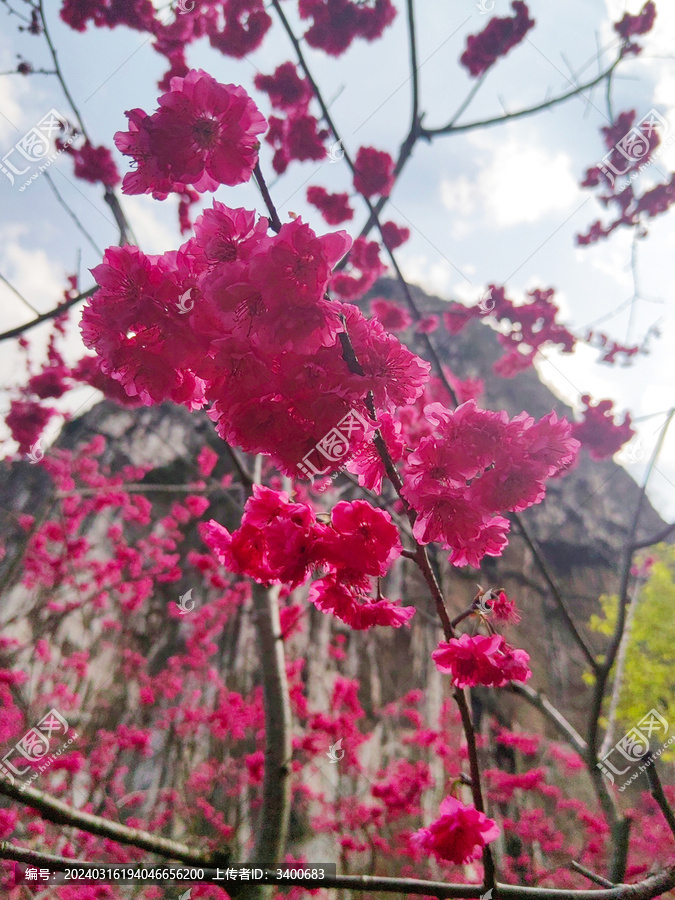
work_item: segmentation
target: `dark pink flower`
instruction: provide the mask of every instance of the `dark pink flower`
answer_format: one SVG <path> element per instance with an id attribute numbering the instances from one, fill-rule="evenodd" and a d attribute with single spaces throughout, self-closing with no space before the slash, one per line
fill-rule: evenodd
<path id="1" fill-rule="evenodd" d="M 396 10 L 391 0 L 376 0 L 372 3 L 360 3 L 353 0 L 300 0 L 299 11 L 303 19 L 311 18 L 313 23 L 303 37 L 310 46 L 324 50 L 329 55 L 340 56 L 357 36 L 369 41 L 377 39 L 396 16 Z"/>
<path id="2" fill-rule="evenodd" d="M 545 493 L 545 480 L 560 472 L 574 460 L 579 443 L 571 437 L 571 425 L 552 414 L 536 423 L 524 413 L 510 420 L 505 412 L 495 412 L 478 409 L 473 399 L 450 411 L 438 403 L 429 404 L 424 410 L 426 418 L 434 427 L 433 432 L 422 438 L 417 449 L 408 457 L 403 492 L 418 514 L 413 530 L 417 540 L 423 543 L 440 540 L 452 551 L 451 559 L 455 565 L 478 564 L 485 554 L 498 555 L 503 551 L 509 522 L 495 513 L 508 510 L 520 510 L 540 501 Z"/>
<path id="3" fill-rule="evenodd" d="M 333 507 L 331 518 L 331 527 L 325 530 L 316 552 L 321 560 L 333 567 L 351 570 L 367 575 L 382 576 L 386 573 L 392 561 L 400 555 L 401 547 L 398 531 L 389 514 L 370 505 L 367 501 L 359 500 L 351 502 L 340 502 Z"/>
<path id="4" fill-rule="evenodd" d="M 388 196 L 394 182 L 394 160 L 386 151 L 379 151 L 372 147 L 361 147 L 358 152 L 354 164 L 354 187 L 368 198 L 374 195 Z"/>
<path id="5" fill-rule="evenodd" d="M 427 334 L 432 333 L 437 330 L 439 322 L 439 317 L 433 314 L 422 318 L 416 323 L 415 330 L 417 334 Z"/>
<path id="6" fill-rule="evenodd" d="M 307 190 L 307 198 L 308 202 L 319 209 L 326 222 L 331 225 L 337 225 L 353 218 L 354 212 L 349 203 L 349 193 L 329 193 L 321 186 L 310 186 Z"/>
<path id="7" fill-rule="evenodd" d="M 15 399 L 11 402 L 9 411 L 5 418 L 5 422 L 11 433 L 12 437 L 19 445 L 19 452 L 28 453 L 41 435 L 44 429 L 57 410 L 50 407 L 46 407 L 36 402 Z"/>
<path id="8" fill-rule="evenodd" d="M 409 313 L 396 303 L 390 301 L 383 298 L 375 298 L 371 301 L 370 308 L 371 314 L 376 317 L 386 330 L 392 332 L 402 331 L 409 327 L 412 322 L 412 318 Z"/>
<path id="9" fill-rule="evenodd" d="M 104 254 L 104 261 L 91 272 L 101 287 L 82 311 L 81 328 L 84 344 L 98 353 L 103 372 L 121 382 L 129 396 L 138 396 L 146 406 L 169 399 L 197 409 L 204 404 L 204 384 L 189 367 L 199 349 L 195 336 L 184 327 L 177 303 L 181 292 L 173 277 L 170 264 L 163 258 L 145 256 L 136 246 L 110 247 Z"/>
<path id="10" fill-rule="evenodd" d="M 405 227 L 396 225 L 393 221 L 384 222 L 381 229 L 382 240 L 384 244 L 389 250 L 393 250 L 400 246 L 408 240 L 410 236 L 410 230 Z"/>
<path id="11" fill-rule="evenodd" d="M 306 109 L 312 97 L 312 89 L 308 80 L 299 76 L 296 66 L 291 62 L 286 62 L 276 68 L 272 75 L 264 75 L 260 73 L 256 75 L 254 81 L 256 88 L 268 94 L 272 106 L 280 110 Z"/>
<path id="12" fill-rule="evenodd" d="M 74 169 L 75 176 L 92 183 L 99 182 L 106 186 L 114 187 L 120 182 L 120 176 L 110 150 L 104 146 L 95 147 L 87 141 L 80 149 L 75 149 L 71 145 L 66 148 L 66 152 L 73 156 L 75 162 Z"/>
<path id="13" fill-rule="evenodd" d="M 377 279 L 386 269 L 379 256 L 380 246 L 377 241 L 368 241 L 365 237 L 360 237 L 355 240 L 349 255 L 347 266 L 345 270 L 334 273 L 331 282 L 331 289 L 345 300 L 355 300 L 363 296 L 373 285 Z"/>
<path id="14" fill-rule="evenodd" d="M 288 112 L 284 119 L 272 115 L 269 120 L 269 131 L 265 139 L 276 151 L 273 158 L 273 167 L 277 173 L 283 174 L 291 160 L 306 161 L 310 160 L 317 161 L 324 159 L 326 155 L 325 142 L 331 133 L 326 129 L 322 128 L 318 119 L 303 109 L 293 109 Z"/>
<path id="15" fill-rule="evenodd" d="M 522 41 L 527 33 L 535 24 L 534 20 L 530 19 L 527 5 L 521 0 L 514 0 L 511 5 L 515 14 L 513 18 L 505 17 L 495 17 L 490 20 L 484 30 L 476 35 L 472 35 L 467 38 L 467 47 L 460 59 L 461 64 L 467 68 L 472 76 L 476 77 L 481 75 L 493 65 L 499 57 L 506 55 L 508 51 Z"/>
<path id="16" fill-rule="evenodd" d="M 581 443 L 593 459 L 599 460 L 609 458 L 615 453 L 628 441 L 632 438 L 635 432 L 631 427 L 631 419 L 630 414 L 626 413 L 621 423 L 613 419 L 613 403 L 609 400 L 600 401 L 596 404 L 592 403 L 590 395 L 584 395 L 581 399 L 586 408 L 583 412 L 583 421 L 573 424 L 572 433 Z"/>
<path id="17" fill-rule="evenodd" d="M 496 620 L 509 624 L 515 624 L 522 620 L 518 610 L 515 601 L 510 600 L 504 591 L 500 591 L 496 596 L 488 602 L 491 607 L 493 615 Z"/>
<path id="18" fill-rule="evenodd" d="M 373 391 L 376 408 L 389 411 L 398 406 L 403 406 L 417 399 L 429 377 L 430 364 L 414 354 L 395 337 L 387 333 L 377 320 L 367 320 L 355 306 L 348 304 L 343 308 L 348 330 L 358 360 L 364 372 L 360 382 Z"/>
<path id="19" fill-rule="evenodd" d="M 209 39 L 212 46 L 224 54 L 238 59 L 242 59 L 260 46 L 266 33 L 271 26 L 272 21 L 265 9 L 263 0 L 225 0 L 222 4 L 224 17 L 224 22 L 223 26 L 217 25 L 209 29 Z"/>
<path id="20" fill-rule="evenodd" d="M 460 688 L 480 686 L 501 687 L 512 680 L 524 682 L 530 678 L 532 674 L 528 666 L 529 656 L 525 651 L 513 648 L 505 642 L 503 636 L 497 634 L 489 636 L 471 636 L 464 634 L 459 638 L 454 638 L 447 642 L 441 642 L 436 650 L 431 655 L 440 671 L 451 675 L 453 686 Z"/>
<path id="21" fill-rule="evenodd" d="M 656 7 L 653 0 L 649 0 L 644 5 L 641 11 L 638 15 L 632 15 L 625 13 L 622 19 L 614 25 L 614 29 L 626 40 L 632 36 L 648 33 L 653 27 L 656 16 Z"/>
<path id="22" fill-rule="evenodd" d="M 408 624 L 415 611 L 413 607 L 401 607 L 386 599 L 374 600 L 365 596 L 355 586 L 343 584 L 337 575 L 331 574 L 312 583 L 309 594 L 309 600 L 324 613 L 332 613 L 355 630 L 363 630 L 376 626 L 385 626 L 397 628 Z"/>
<path id="23" fill-rule="evenodd" d="M 124 193 L 153 193 L 160 196 L 171 191 L 184 192 L 187 184 L 200 192 L 216 190 L 220 184 L 235 185 L 248 181 L 256 163 L 259 144 L 257 135 L 266 130 L 266 121 L 243 89 L 237 86 L 220 84 L 203 70 L 191 70 L 185 78 L 177 77 L 171 79 L 171 90 L 159 98 L 159 110 L 150 116 L 138 109 L 127 112 L 131 130 L 115 134 L 115 144 L 121 152 L 134 158 L 138 166 L 136 171 L 125 176 L 123 186 Z"/>
<path id="24" fill-rule="evenodd" d="M 494 821 L 473 807 L 468 807 L 453 797 L 446 797 L 439 807 L 440 817 L 428 827 L 420 829 L 413 837 L 414 843 L 419 847 L 432 853 L 439 858 L 458 864 L 464 864 L 480 857 L 484 847 L 499 837 L 499 829 Z"/>

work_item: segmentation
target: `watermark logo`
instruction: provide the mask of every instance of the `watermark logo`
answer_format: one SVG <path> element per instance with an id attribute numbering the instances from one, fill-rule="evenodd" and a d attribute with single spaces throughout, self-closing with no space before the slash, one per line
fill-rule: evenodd
<path id="1" fill-rule="evenodd" d="M 598 166 L 603 172 L 613 188 L 616 176 L 627 175 L 635 164 L 648 157 L 647 161 L 629 175 L 628 181 L 631 182 L 661 154 L 663 147 L 655 149 L 661 136 L 669 131 L 669 124 L 655 109 L 651 110 L 627 132 L 602 159 Z M 675 137 L 671 137 L 665 146 L 670 145 Z"/>
<path id="2" fill-rule="evenodd" d="M 618 741 L 597 765 L 613 786 L 615 782 L 615 775 L 622 775 L 629 771 L 633 765 L 643 759 L 650 751 L 650 739 L 655 732 L 667 734 L 669 729 L 668 722 L 654 708 L 645 716 Z M 609 759 L 614 753 L 618 753 L 613 761 Z M 614 764 L 626 766 L 618 769 Z"/>
<path id="3" fill-rule="evenodd" d="M 180 15 L 181 14 L 185 14 L 193 11 L 195 7 L 195 0 L 178 0 L 176 7 Z M 180 899 L 183 900 L 183 898 Z"/>
<path id="4" fill-rule="evenodd" d="M 21 177 L 34 170 L 36 165 L 40 164 L 37 172 L 33 172 L 28 180 L 19 188 L 19 192 L 23 191 L 70 145 L 76 136 L 66 120 L 56 109 L 52 109 L 15 144 L 0 160 L 0 170 L 8 179 L 11 185 L 15 185 L 17 176 Z M 63 148 L 55 150 L 55 143 L 58 138 L 63 144 Z"/>
<path id="5" fill-rule="evenodd" d="M 30 450 L 27 455 L 28 458 L 31 464 L 36 464 L 41 461 L 44 457 L 44 453 L 41 447 L 40 439 L 31 446 Z"/>
<path id="6" fill-rule="evenodd" d="M 342 737 L 336 743 L 332 744 L 326 754 L 329 758 L 330 763 L 338 763 L 345 755 L 345 751 L 342 747 Z"/>
<path id="7" fill-rule="evenodd" d="M 488 14 L 490 12 L 494 9 L 495 4 L 494 0 L 480 0 L 475 4 L 478 10 L 480 15 Z M 484 900 L 489 900 L 487 893 Z"/>
<path id="8" fill-rule="evenodd" d="M 180 314 L 185 314 L 190 312 L 194 307 L 194 300 L 190 299 L 192 291 L 192 288 L 190 288 L 182 294 L 178 300 L 177 303 Z"/>
<path id="9" fill-rule="evenodd" d="M 480 900 L 491 900 L 492 896 L 493 890 L 491 887 L 485 894 L 481 894 L 480 896 Z"/>
<path id="10" fill-rule="evenodd" d="M 191 888 L 190 888 L 182 894 L 179 898 L 179 900 L 191 900 Z"/>
<path id="11" fill-rule="evenodd" d="M 486 315 L 493 311 L 497 303 L 492 298 L 492 288 L 490 288 L 482 295 L 478 303 L 478 306 L 481 311 L 481 315 Z"/>
<path id="12" fill-rule="evenodd" d="M 339 161 L 344 158 L 344 150 L 342 146 L 342 138 L 332 145 L 329 151 L 329 159 L 330 163 L 334 163 Z"/>
<path id="13" fill-rule="evenodd" d="M 642 460 L 644 456 L 644 451 L 641 445 L 640 438 L 638 437 L 628 444 L 625 449 L 625 456 L 627 464 L 633 464 Z"/>
<path id="14" fill-rule="evenodd" d="M 0 761 L 0 774 L 13 784 L 16 776 L 23 776 L 33 769 L 33 775 L 21 785 L 20 790 L 24 790 L 37 778 L 40 773 L 44 772 L 77 736 L 73 731 L 69 740 L 53 754 L 46 758 L 50 752 L 53 734 L 64 735 L 69 732 L 69 725 L 65 718 L 55 709 L 51 709 L 48 713 L 17 742 L 12 749 L 5 754 Z M 17 754 L 31 764 L 44 760 L 36 771 L 34 765 L 27 765 L 23 768 L 19 768 L 21 761 L 16 758 Z"/>
<path id="15" fill-rule="evenodd" d="M 193 610 L 195 606 L 195 602 L 192 598 L 192 587 L 185 594 L 180 596 L 178 603 L 179 611 L 179 615 L 185 615 Z"/>
<path id="16" fill-rule="evenodd" d="M 498 598 L 500 592 L 493 589 L 490 589 L 481 593 L 475 603 L 475 609 L 485 615 L 492 613 L 492 602 Z M 479 585 L 479 589 L 482 590 Z"/>
<path id="17" fill-rule="evenodd" d="M 346 462 L 353 433 L 366 434 L 370 427 L 368 421 L 359 413 L 355 410 L 350 410 L 320 441 L 306 454 L 298 465 L 298 469 L 313 482 L 315 477 L 320 477 L 330 470 L 331 466 L 320 469 L 309 459 L 315 451 L 319 456 L 319 464 L 323 461 L 320 457 L 323 457 L 331 463 Z"/>

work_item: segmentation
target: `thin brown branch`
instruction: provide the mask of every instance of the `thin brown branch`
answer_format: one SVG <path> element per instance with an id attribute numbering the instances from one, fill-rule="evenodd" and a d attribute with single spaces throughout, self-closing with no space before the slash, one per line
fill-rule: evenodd
<path id="1" fill-rule="evenodd" d="M 463 133 L 480 128 L 486 127 L 525 117 L 546 110 L 563 103 L 609 78 L 622 58 L 620 55 L 608 68 L 593 79 L 557 97 L 546 100 L 539 104 L 514 112 L 469 123 L 458 125 L 453 121 L 441 127 L 421 130 L 421 137 L 429 139 L 442 135 L 453 133 Z"/>
<path id="2" fill-rule="evenodd" d="M 558 732 L 573 748 L 584 759 L 587 751 L 587 744 L 581 736 L 560 712 L 548 700 L 543 694 L 524 684 L 512 682 L 505 689 L 522 697 L 535 708 L 539 710 Z"/>
<path id="3" fill-rule="evenodd" d="M 225 851 L 217 856 L 212 853 L 192 849 L 179 842 L 153 835 L 140 829 L 131 828 L 85 812 L 80 811 L 34 788 L 15 785 L 0 778 L 0 794 L 7 796 L 37 811 L 41 817 L 56 824 L 76 828 L 82 831 L 157 854 L 166 858 L 179 860 L 188 863 L 207 865 L 219 864 L 229 856 Z"/>
<path id="4" fill-rule="evenodd" d="M 323 118 L 335 137 L 342 147 L 344 159 L 353 174 L 355 174 L 355 166 L 348 151 L 345 147 L 339 132 L 332 118 L 327 105 L 306 61 L 302 48 L 281 7 L 280 0 L 271 1 L 294 48 L 301 67 L 321 108 Z M 420 321 L 423 317 L 412 295 L 410 288 L 401 271 L 393 251 L 386 244 L 379 215 L 368 196 L 359 193 L 380 233 L 381 239 L 403 292 L 406 302 L 416 321 Z M 459 401 L 456 394 L 446 377 L 439 357 L 428 335 L 424 333 L 420 336 L 437 372 L 456 407 Z M 416 134 L 417 130 L 413 127 L 411 134 Z"/>
<path id="5" fill-rule="evenodd" d="M 649 754 L 650 758 L 646 760 L 647 765 L 646 772 L 650 787 L 651 794 L 662 812 L 671 831 L 675 837 L 675 815 L 669 803 L 664 791 L 656 766 L 656 758 L 651 754 Z"/>
<path id="6" fill-rule="evenodd" d="M 0 273 L 0 281 L 5 284 L 8 289 L 26 306 L 33 312 L 37 315 L 39 315 L 38 310 L 25 298 L 23 296 L 8 280 L 7 278 Z"/>
<path id="7" fill-rule="evenodd" d="M 414 0 L 406 0 L 407 11 L 409 46 L 411 72 L 412 94 L 412 107 L 411 120 L 412 118 L 411 130 L 416 130 L 420 118 L 419 113 L 420 94 L 419 87 L 419 68 L 417 58 L 417 51 L 415 27 L 414 6 Z"/>
<path id="8" fill-rule="evenodd" d="M 632 544 L 632 549 L 634 552 L 654 545 L 665 541 L 675 530 L 675 523 L 674 523 L 667 526 L 655 535 L 651 537 Z"/>
<path id="9" fill-rule="evenodd" d="M 545 561 L 541 550 L 518 514 L 512 513 L 509 517 L 516 525 L 525 542 L 532 553 L 537 567 L 544 578 L 572 636 L 584 655 L 592 670 L 597 673 L 600 668 L 595 658 L 578 630 L 565 601 Z"/>
<path id="10" fill-rule="evenodd" d="M 72 110 L 77 120 L 79 130 L 89 144 L 91 143 L 83 118 L 75 101 L 69 89 L 60 66 L 56 49 L 51 37 L 44 9 L 44 0 L 38 0 L 38 6 L 42 28 L 54 65 L 56 76 Z M 120 232 L 120 246 L 129 243 L 128 235 L 133 233 L 123 212 L 119 201 L 111 185 L 105 185 L 104 200 L 110 208 L 114 216 Z"/>
<path id="11" fill-rule="evenodd" d="M 611 888 L 615 886 L 611 881 L 593 872 L 582 865 L 575 860 L 570 861 L 570 867 L 582 874 L 591 881 L 601 886 Z"/>
<path id="12" fill-rule="evenodd" d="M 252 592 L 258 645 L 260 649 L 265 717 L 264 777 L 260 812 L 252 858 L 257 865 L 273 866 L 283 861 L 290 820 L 291 798 L 291 782 L 292 730 L 289 692 L 286 674 L 283 640 L 279 616 L 279 586 L 270 587 L 252 583 Z"/>
<path id="13" fill-rule="evenodd" d="M 102 257 L 103 253 L 79 219 L 76 214 L 65 201 L 55 184 L 48 171 L 45 177 L 58 202 L 62 206 L 73 221 L 78 229 L 83 235 L 98 255 Z"/>
<path id="14" fill-rule="evenodd" d="M 259 161 L 255 164 L 254 173 L 254 178 L 262 196 L 270 216 L 270 226 L 277 234 L 282 226 L 280 218 L 273 202 L 263 175 L 261 169 Z"/>
<path id="15" fill-rule="evenodd" d="M 474 805 L 479 812 L 485 812 L 485 805 L 482 792 L 481 779 L 474 728 L 465 691 L 457 688 L 454 692 L 454 697 L 459 709 L 466 740 L 471 776 L 471 788 Z M 416 549 L 414 558 L 426 582 L 435 603 L 446 641 L 452 639 L 455 633 L 438 580 L 431 565 L 427 548 L 416 541 Z M 416 513 L 402 495 L 403 482 L 379 430 L 375 433 L 374 442 L 389 478 L 403 504 L 411 526 L 415 523 Z M 493 889 L 495 884 L 495 867 L 491 848 L 486 845 L 483 849 L 484 881 L 482 891 Z M 343 356 L 351 371 L 357 374 L 363 374 L 363 369 L 357 357 L 347 331 L 341 337 L 343 349 Z M 370 407 L 374 405 L 370 396 Z M 374 418 L 374 407 L 370 411 Z"/>
<path id="16" fill-rule="evenodd" d="M 599 733 L 599 722 L 608 681 L 621 643 L 626 621 L 629 584 L 634 552 L 635 539 L 650 477 L 664 442 L 668 428 L 675 414 L 675 408 L 670 410 L 651 458 L 639 495 L 626 540 L 626 547 L 622 564 L 618 597 L 617 622 L 605 657 L 605 661 L 598 671 L 592 701 L 588 742 L 590 759 L 597 761 Z"/>
<path id="17" fill-rule="evenodd" d="M 61 315 L 73 306 L 91 296 L 98 290 L 98 286 L 94 286 L 88 290 L 74 297 L 64 301 L 56 307 L 43 314 L 38 315 L 35 319 L 0 334 L 0 342 L 18 337 L 22 334 L 46 321 L 56 318 Z"/>

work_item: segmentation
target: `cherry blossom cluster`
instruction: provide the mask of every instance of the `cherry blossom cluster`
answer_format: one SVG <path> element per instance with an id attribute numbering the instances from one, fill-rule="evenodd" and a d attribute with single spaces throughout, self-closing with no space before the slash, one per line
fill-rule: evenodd
<path id="1" fill-rule="evenodd" d="M 572 433 L 588 451 L 591 457 L 596 460 L 602 460 L 610 457 L 635 435 L 635 431 L 631 427 L 631 420 L 630 413 L 626 413 L 621 423 L 613 418 L 613 402 L 609 400 L 603 400 L 593 404 L 590 395 L 583 395 L 581 400 L 584 405 L 582 421 L 574 424 Z"/>
<path id="2" fill-rule="evenodd" d="M 453 411 L 446 409 L 439 403 L 430 404 L 425 411 L 427 419 L 434 427 L 433 432 L 421 440 L 418 447 L 408 458 L 404 481 L 403 494 L 417 512 L 414 528 L 415 539 L 424 544 L 437 540 L 451 552 L 450 559 L 453 564 L 478 566 L 484 555 L 501 555 L 510 523 L 499 512 L 520 511 L 540 502 L 545 494 L 545 481 L 569 467 L 575 458 L 580 443 L 572 437 L 570 424 L 552 413 L 536 422 L 524 412 L 510 421 L 506 412 L 480 410 L 472 399 Z"/>
<path id="3" fill-rule="evenodd" d="M 646 233 L 646 222 L 666 212 L 675 200 L 675 176 L 671 173 L 664 182 L 654 185 L 640 192 L 637 188 L 637 180 L 642 172 L 661 154 L 662 136 L 670 127 L 661 116 L 653 110 L 636 122 L 637 113 L 634 109 L 619 114 L 612 124 L 602 127 L 603 141 L 607 151 L 602 163 L 588 169 L 581 186 L 587 188 L 599 188 L 597 199 L 605 207 L 613 210 L 615 217 L 605 225 L 598 218 L 585 233 L 577 235 L 577 242 L 581 245 L 589 245 L 607 237 L 622 226 L 637 228 L 643 237 Z"/>
<path id="4" fill-rule="evenodd" d="M 299 462 L 351 408 L 368 415 L 364 400 L 371 392 L 377 409 L 386 412 L 417 398 L 430 368 L 376 322 L 366 320 L 357 309 L 324 298 L 332 267 L 349 246 L 349 237 L 341 233 L 319 237 L 299 219 L 283 226 L 277 236 L 267 237 L 267 221 L 243 209 L 231 210 L 217 202 L 197 220 L 194 236 L 176 252 L 150 258 L 134 247 L 110 248 L 93 274 L 101 287 L 83 313 L 82 331 L 85 344 L 98 353 L 104 372 L 120 382 L 129 395 L 149 405 L 170 399 L 196 409 L 208 402 L 220 437 L 253 453 L 268 453 L 286 473 L 294 473 Z M 340 336 L 348 332 L 363 375 L 349 370 Z"/>
<path id="5" fill-rule="evenodd" d="M 529 9 L 523 0 L 514 0 L 511 4 L 514 13 L 513 17 L 492 17 L 482 32 L 468 37 L 466 49 L 460 58 L 460 62 L 475 77 L 481 76 L 501 57 L 506 55 L 511 49 L 522 41 L 535 23 L 529 16 Z"/>
<path id="6" fill-rule="evenodd" d="M 233 85 L 223 85 L 202 70 L 192 70 L 183 78 L 171 78 L 170 90 L 159 97 L 159 108 L 152 116 L 137 108 L 128 112 L 129 131 L 115 134 L 115 144 L 121 152 L 132 157 L 137 165 L 136 171 L 124 175 L 123 190 L 127 194 L 150 193 L 157 199 L 163 199 L 171 192 L 184 193 L 188 186 L 199 192 L 214 191 L 222 184 L 233 186 L 248 181 L 257 161 L 258 135 L 267 129 L 267 122 L 243 88 Z"/>
<path id="7" fill-rule="evenodd" d="M 373 507 L 365 501 L 341 502 L 333 506 L 329 524 L 320 523 L 308 504 L 291 502 L 286 493 L 255 485 L 252 496 L 246 503 L 240 528 L 232 534 L 223 526 L 214 521 L 209 522 L 205 537 L 220 561 L 230 571 L 251 576 L 261 583 L 282 583 L 294 588 L 306 581 L 311 571 L 321 569 L 324 574 L 311 585 L 309 599 L 324 612 L 331 612 L 356 630 L 379 625 L 398 627 L 407 623 L 414 613 L 413 607 L 401 607 L 381 597 L 372 599 L 373 579 L 386 575 L 390 565 L 400 554 L 401 548 L 398 532 L 388 513 Z"/>
<path id="8" fill-rule="evenodd" d="M 496 634 L 487 636 L 463 634 L 459 637 L 440 644 L 438 649 L 431 654 L 440 672 L 450 674 L 454 686 L 460 688 L 481 686 L 490 687 L 502 687 L 511 681 L 526 682 L 532 675 L 528 665 L 529 656 L 525 651 L 511 647 L 502 635 Z"/>
<path id="9" fill-rule="evenodd" d="M 273 108 L 283 115 L 274 115 L 269 117 L 269 130 L 264 140 L 274 148 L 273 167 L 278 174 L 285 172 L 291 160 L 304 161 L 325 159 L 326 153 L 325 145 L 330 134 L 309 111 L 310 102 L 313 98 L 313 92 L 307 79 L 299 77 L 296 66 L 289 62 L 278 67 L 271 75 L 258 74 L 255 79 L 256 87 L 267 94 Z"/>
<path id="10" fill-rule="evenodd" d="M 559 345 L 564 353 L 572 353 L 577 339 L 566 327 L 556 321 L 559 311 L 553 300 L 554 289 L 543 290 L 537 289 L 528 292 L 529 301 L 518 305 L 507 298 L 504 287 L 490 285 L 480 305 L 468 307 L 455 303 L 442 315 L 447 330 L 452 334 L 458 333 L 469 321 L 488 314 L 506 327 L 496 335 L 506 353 L 494 364 L 494 372 L 504 378 L 512 377 L 532 365 L 539 348 L 548 343 Z"/>

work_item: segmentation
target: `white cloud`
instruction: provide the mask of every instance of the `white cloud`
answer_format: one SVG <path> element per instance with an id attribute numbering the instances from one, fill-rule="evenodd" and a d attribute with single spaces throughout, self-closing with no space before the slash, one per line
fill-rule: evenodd
<path id="1" fill-rule="evenodd" d="M 444 259 L 433 262 L 425 255 L 409 256 L 400 262 L 401 269 L 406 281 L 417 285 L 430 294 L 445 297 L 449 296 L 451 277 L 454 271 L 451 265 Z M 456 293 L 453 288 L 452 294 Z"/>
<path id="2" fill-rule="evenodd" d="M 37 310 L 44 311 L 50 309 L 61 296 L 66 283 L 62 266 L 50 259 L 44 250 L 37 248 L 28 248 L 20 242 L 21 235 L 27 232 L 26 228 L 5 228 L 0 233 L 0 270 L 12 284 Z M 17 321 L 21 321 L 32 314 L 4 284 L 0 284 L 0 295 L 3 311 L 16 310 Z"/>
<path id="3" fill-rule="evenodd" d="M 25 86 L 17 76 L 8 76 L 0 79 L 0 157 L 7 153 L 15 141 L 22 137 L 24 133 L 21 129 L 21 123 L 23 118 L 21 98 L 26 92 Z M 0 54 L 0 66 L 5 65 L 8 70 L 17 64 L 15 60 L 7 65 L 8 57 L 4 54 Z"/>
<path id="4" fill-rule="evenodd" d="M 494 227 L 503 229 L 517 225 L 537 222 L 550 213 L 568 209 L 581 194 L 573 174 L 570 156 L 561 151 L 554 154 L 528 140 L 522 140 L 526 135 L 513 136 L 501 139 L 492 134 L 478 133 L 471 137 L 471 143 L 487 158 L 472 183 L 465 175 L 454 181 L 445 178 L 441 184 L 441 199 L 447 209 L 461 213 L 463 233 L 488 223 Z M 480 220 L 476 222 L 476 212 L 481 213 Z M 469 227 L 467 223 L 473 213 L 473 221 Z"/>
<path id="5" fill-rule="evenodd" d="M 177 203 L 170 199 L 163 201 L 158 201 L 146 196 L 124 196 L 123 201 L 123 207 L 143 251 L 150 254 L 159 254 L 176 249 L 183 240 L 179 234 L 177 210 Z"/>

